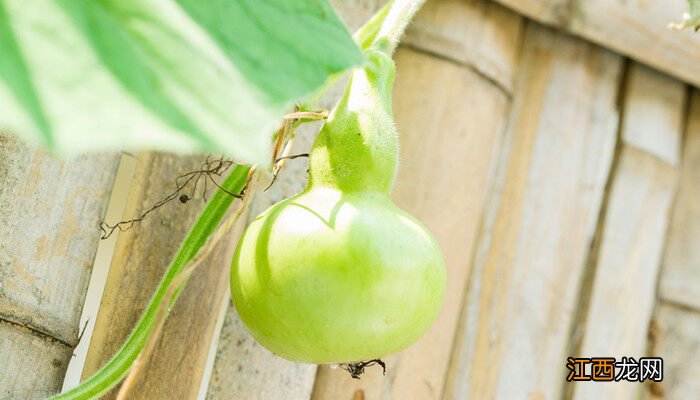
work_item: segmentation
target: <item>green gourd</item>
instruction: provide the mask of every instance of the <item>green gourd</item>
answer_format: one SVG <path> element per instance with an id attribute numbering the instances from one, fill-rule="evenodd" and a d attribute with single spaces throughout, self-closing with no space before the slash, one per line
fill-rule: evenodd
<path id="1" fill-rule="evenodd" d="M 348 363 L 378 358 L 405 348 L 420 338 L 435 319 L 443 302 L 446 279 L 443 257 L 434 238 L 418 220 L 395 205 L 389 197 L 397 169 L 398 141 L 391 111 L 391 92 L 394 76 L 394 63 L 382 50 L 371 49 L 366 52 L 369 64 L 353 72 L 344 96 L 323 126 L 310 153 L 309 184 L 303 192 L 272 206 L 253 221 L 242 237 L 234 256 L 231 274 L 231 291 L 236 310 L 254 338 L 273 353 L 290 360 L 306 363 Z"/>

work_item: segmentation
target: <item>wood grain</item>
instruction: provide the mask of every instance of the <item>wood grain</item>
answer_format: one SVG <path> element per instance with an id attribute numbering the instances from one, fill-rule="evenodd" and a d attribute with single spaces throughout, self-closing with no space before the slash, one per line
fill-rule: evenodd
<path id="1" fill-rule="evenodd" d="M 688 307 L 700 310 L 700 203 L 700 147 L 700 91 L 694 90 L 692 96 L 692 100 L 688 115 L 687 127 L 684 145 L 680 187 L 673 214 L 666 253 L 664 258 L 659 288 L 661 298 Z"/>
<path id="2" fill-rule="evenodd" d="M 696 311 L 663 302 L 658 307 L 655 317 L 654 332 L 654 345 L 652 349 L 652 356 L 662 357 L 664 361 L 664 380 L 653 385 L 647 385 L 647 399 L 684 400 L 697 398 L 700 391 L 700 365 L 697 361 L 700 356 L 700 314 Z"/>
<path id="3" fill-rule="evenodd" d="M 234 309 L 230 306 L 225 320 L 218 348 L 217 356 L 207 394 L 207 399 L 268 399 L 305 400 L 310 397 L 316 371 L 316 365 L 298 364 L 279 358 L 262 347 L 251 337 L 246 328 L 235 313 Z"/>
<path id="4" fill-rule="evenodd" d="M 700 204 L 698 200 L 700 192 L 700 91 L 694 90 L 691 97 L 681 165 L 680 189 L 674 206 L 669 229 L 668 240 L 662 265 L 659 289 L 660 301 L 657 306 L 652 327 L 652 355 L 664 358 L 664 381 L 649 387 L 648 398 L 681 399 L 695 398 L 700 391 L 700 382 L 697 378 L 700 374 L 697 360 L 700 355 L 700 262 Z"/>
<path id="5" fill-rule="evenodd" d="M 670 22 L 679 22 L 688 5 L 686 0 L 671 0 L 657 1 L 635 0 L 495 0 L 500 3 L 537 21 L 554 26 L 577 35 L 667 73 L 679 79 L 695 85 L 700 85 L 700 75 L 697 66 L 700 62 L 700 36 L 691 30 L 679 31 L 668 28 Z"/>
<path id="6" fill-rule="evenodd" d="M 80 314 L 100 234 L 99 223 L 104 213 L 109 196 L 118 158 L 117 154 L 84 156 L 68 160 L 59 160 L 39 150 L 34 150 L 8 136 L 0 136 L 0 331 L 0 399 L 34 399 L 60 391 L 67 365 L 78 339 Z"/>
<path id="7" fill-rule="evenodd" d="M 176 200 L 150 214 L 141 222 L 119 236 L 84 369 L 84 377 L 89 376 L 102 366 L 123 343 L 145 308 L 171 259 L 203 206 L 201 196 L 183 204 Z M 181 295 L 165 325 L 161 339 L 151 360 L 143 369 L 147 372 L 130 393 L 130 398 L 165 399 L 190 399 L 196 397 L 206 361 L 219 307 L 228 286 L 228 266 L 235 236 L 216 250 L 205 265 L 194 273 Z M 142 153 L 139 157 L 125 213 L 125 218 L 137 216 L 174 190 L 174 179 L 181 174 L 198 169 L 205 157 L 182 157 L 153 153 Z M 115 394 L 113 390 L 107 398 L 112 398 Z"/>
<path id="8" fill-rule="evenodd" d="M 648 329 L 653 311 L 658 273 L 664 246 L 672 201 L 676 191 L 679 169 L 679 145 L 682 134 L 685 105 L 685 86 L 680 82 L 634 63 L 630 70 L 627 88 L 623 102 L 622 146 L 617 167 L 615 168 L 601 233 L 601 241 L 585 324 L 577 327 L 582 338 L 579 357 L 641 357 L 646 356 Z M 621 381 L 614 384 L 601 384 L 597 382 L 575 382 L 573 399 L 624 399 L 639 398 L 643 388 L 639 383 Z"/>
<path id="9" fill-rule="evenodd" d="M 496 188 L 489 200 L 488 214 L 479 236 L 479 244 L 467 291 L 467 300 L 453 354 L 453 359 L 447 379 L 446 399 L 522 398 L 524 393 L 530 399 L 553 399 L 561 395 L 569 327 L 575 313 L 578 289 L 599 214 L 616 141 L 617 115 L 615 104 L 621 68 L 621 58 L 591 44 L 530 24 L 527 30 L 507 136 L 507 148 L 496 178 Z"/>
<path id="10" fill-rule="evenodd" d="M 405 46 L 465 65 L 503 89 L 507 94 L 512 91 L 523 23 L 523 19 L 515 13 L 498 5 L 481 0 L 439 0 L 428 2 L 413 20 L 402 43 Z"/>
<path id="11" fill-rule="evenodd" d="M 503 121 L 508 105 L 507 96 L 498 88 L 469 68 L 402 47 L 396 55 L 397 65 L 397 79 L 394 92 L 395 114 L 400 133 L 402 161 L 393 197 L 397 204 L 423 221 L 435 235 L 445 256 L 448 270 L 448 289 L 443 310 L 434 325 L 420 341 L 399 354 L 387 359 L 387 376 L 382 376 L 380 368 L 371 369 L 359 380 L 352 380 L 346 371 L 320 367 L 312 399 L 350 399 L 361 394 L 367 399 L 440 399 L 444 377 L 450 355 L 450 348 L 462 299 L 476 232 L 480 221 L 491 168 L 495 156 Z"/>

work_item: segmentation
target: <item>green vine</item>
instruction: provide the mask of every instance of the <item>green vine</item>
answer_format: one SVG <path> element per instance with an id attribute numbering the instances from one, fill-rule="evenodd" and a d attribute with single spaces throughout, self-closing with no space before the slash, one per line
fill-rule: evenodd
<path id="1" fill-rule="evenodd" d="M 98 372 L 80 385 L 66 392 L 51 398 L 56 400 L 81 399 L 90 399 L 97 398 L 104 394 L 117 384 L 126 375 L 141 352 L 151 333 L 159 307 L 165 295 L 169 285 L 187 265 L 216 229 L 235 198 L 219 188 L 210 200 L 183 242 L 177 254 L 169 266 L 146 310 L 135 329 L 113 358 Z M 250 167 L 238 165 L 221 184 L 222 188 L 231 193 L 239 194 L 244 188 Z M 177 293 L 171 302 L 171 306 L 177 298 Z"/>

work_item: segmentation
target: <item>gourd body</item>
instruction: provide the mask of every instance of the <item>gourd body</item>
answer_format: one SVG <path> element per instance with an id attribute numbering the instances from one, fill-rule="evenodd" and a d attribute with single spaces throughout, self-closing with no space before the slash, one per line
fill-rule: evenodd
<path id="1" fill-rule="evenodd" d="M 290 360 L 309 363 L 345 363 L 379 358 L 407 347 L 425 333 L 437 315 L 444 297 L 445 271 L 443 259 L 436 241 L 419 221 L 392 203 L 389 196 L 396 169 L 397 139 L 391 116 L 390 90 L 393 79 L 393 62 L 379 50 L 368 54 L 370 64 L 354 73 L 345 95 L 320 132 L 310 156 L 310 180 L 305 191 L 273 206 L 254 220 L 241 238 L 233 260 L 231 279 L 231 290 L 236 310 L 254 338 L 273 353 Z"/>

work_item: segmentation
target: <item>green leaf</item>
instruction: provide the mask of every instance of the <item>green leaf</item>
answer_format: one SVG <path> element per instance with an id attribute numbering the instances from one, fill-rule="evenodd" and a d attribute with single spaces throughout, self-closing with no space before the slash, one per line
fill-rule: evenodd
<path id="1" fill-rule="evenodd" d="M 145 148 L 188 153 L 214 151 L 251 163 L 268 164 L 270 136 L 279 123 L 279 118 L 299 99 L 315 91 L 331 76 L 362 62 L 362 55 L 326 0 L 42 0 L 0 0 L 0 130 L 7 130 L 63 153 L 119 149 L 136 150 Z"/>

